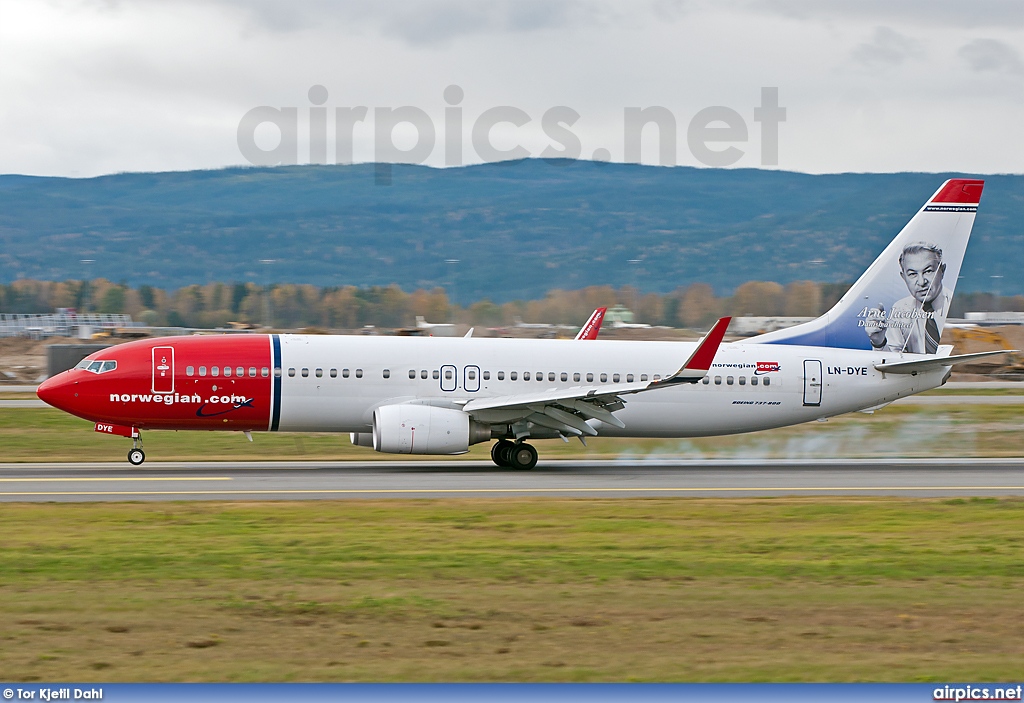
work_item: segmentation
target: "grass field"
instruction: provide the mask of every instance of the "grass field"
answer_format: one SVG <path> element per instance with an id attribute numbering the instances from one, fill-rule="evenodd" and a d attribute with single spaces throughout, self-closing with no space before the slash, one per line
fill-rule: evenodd
<path id="1" fill-rule="evenodd" d="M 328 680 L 429 681 L 854 681 L 1020 680 L 1024 650 L 1024 500 L 777 499 L 517 500 L 474 501 L 132 504 L 7 504 L 0 514 L 0 681 L 324 681 Z"/>
<path id="2" fill-rule="evenodd" d="M 590 439 L 588 449 L 575 441 L 567 445 L 557 441 L 539 442 L 542 458 L 618 458 L 634 460 L 649 458 L 732 458 L 935 457 L 1003 457 L 1024 455 L 1024 408 L 1015 406 L 964 405 L 960 406 L 899 406 L 886 408 L 871 415 L 852 413 L 829 421 L 743 435 L 685 440 L 645 440 L 602 438 Z M 394 456 L 378 454 L 367 448 L 352 447 L 346 434 L 323 434 L 255 433 L 251 444 L 239 433 L 145 431 L 144 437 L 148 461 L 315 459 L 392 460 Z M 91 424 L 51 408 L 31 409 L 0 409 L 0 461 L 123 461 L 130 444 L 129 440 L 94 433 Z M 470 453 L 450 460 L 468 459 L 489 460 L 488 444 L 472 446 Z"/>

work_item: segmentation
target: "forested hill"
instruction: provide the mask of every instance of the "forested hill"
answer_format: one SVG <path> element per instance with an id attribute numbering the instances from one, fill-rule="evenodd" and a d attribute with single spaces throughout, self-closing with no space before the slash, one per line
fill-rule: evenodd
<path id="1" fill-rule="evenodd" d="M 634 284 L 644 291 L 664 292 L 696 282 L 708 282 L 721 294 L 748 280 L 841 282 L 854 280 L 948 175 L 922 173 L 810 175 L 774 171 L 671 168 L 586 162 L 529 160 L 452 169 L 394 166 L 392 186 L 375 185 L 373 165 L 227 169 L 216 171 L 121 174 L 88 179 L 0 176 L 0 282 L 24 278 L 55 280 L 87 277 L 166 287 L 213 281 L 281 282 L 363 286 L 397 283 L 407 290 L 445 286 L 461 304 L 487 296 L 496 302 L 541 296 L 549 289 Z M 991 290 L 1004 294 L 1024 293 L 1024 176 L 989 176 L 960 284 L 962 290 Z"/>

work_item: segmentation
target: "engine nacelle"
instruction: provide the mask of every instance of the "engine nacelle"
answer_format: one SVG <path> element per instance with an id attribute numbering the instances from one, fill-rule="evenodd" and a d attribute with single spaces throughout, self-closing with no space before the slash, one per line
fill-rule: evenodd
<path id="1" fill-rule="evenodd" d="M 377 452 L 411 454 L 457 454 L 466 452 L 471 444 L 487 441 L 491 438 L 490 426 L 473 421 L 465 411 L 422 405 L 400 404 L 379 407 L 373 413 L 373 447 Z"/>
<path id="2" fill-rule="evenodd" d="M 351 444 L 366 447 L 373 447 L 373 432 L 363 432 L 359 433 L 353 432 L 350 435 Z"/>

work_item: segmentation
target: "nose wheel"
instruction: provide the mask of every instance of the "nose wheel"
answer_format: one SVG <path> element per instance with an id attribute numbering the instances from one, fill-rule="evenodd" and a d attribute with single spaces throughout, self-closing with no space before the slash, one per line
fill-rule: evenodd
<path id="1" fill-rule="evenodd" d="M 142 447 L 142 442 L 141 431 L 132 427 L 132 438 L 133 446 L 128 452 L 127 456 L 129 463 L 135 466 L 141 466 L 145 460 L 145 453 Z"/>

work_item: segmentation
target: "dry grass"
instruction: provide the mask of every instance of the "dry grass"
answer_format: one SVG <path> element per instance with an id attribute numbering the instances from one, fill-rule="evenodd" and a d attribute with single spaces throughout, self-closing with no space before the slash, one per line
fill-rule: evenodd
<path id="1" fill-rule="evenodd" d="M 1024 656 L 1024 538 L 1019 537 L 1024 502 L 1015 500 L 776 499 L 748 500 L 559 500 L 355 502 L 288 504 L 10 505 L 0 519 L 0 680 L 302 681 L 364 680 L 408 681 L 848 681 L 1015 680 Z"/>

